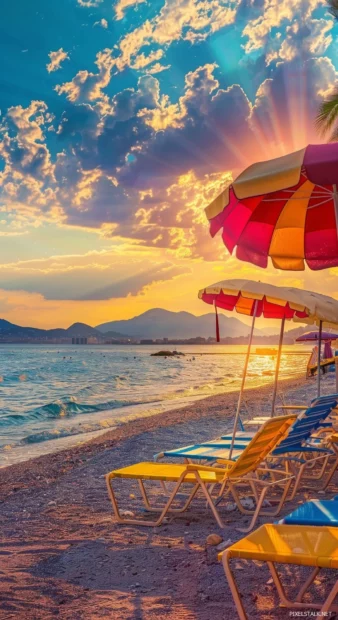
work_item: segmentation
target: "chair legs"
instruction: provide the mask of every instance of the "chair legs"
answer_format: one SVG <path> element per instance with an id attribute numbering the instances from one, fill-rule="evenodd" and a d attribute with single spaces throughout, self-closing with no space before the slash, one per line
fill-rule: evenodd
<path id="1" fill-rule="evenodd" d="M 121 516 L 119 508 L 112 484 L 112 478 L 107 474 L 106 479 L 107 488 L 110 499 L 112 503 L 114 513 L 117 521 L 120 523 L 131 525 L 139 525 L 150 526 L 155 527 L 160 525 L 168 512 L 180 487 L 182 483 L 181 479 L 176 483 L 174 488 L 167 502 L 164 507 L 163 507 L 157 520 L 153 521 L 141 519 L 126 518 Z M 148 499 L 146 500 L 148 504 L 149 505 Z"/>
<path id="2" fill-rule="evenodd" d="M 190 482 L 193 487 L 183 506 L 179 508 L 172 508 L 173 503 L 181 486 L 185 483 L 185 479 L 186 473 L 183 474 L 175 484 L 173 489 L 169 496 L 164 507 L 155 507 L 151 505 L 147 494 L 143 480 L 138 479 L 138 481 L 143 501 L 147 511 L 156 513 L 160 513 L 157 520 L 134 519 L 122 516 L 118 504 L 112 483 L 114 477 L 110 473 L 106 477 L 106 483 L 109 496 L 112 503 L 114 513 L 117 521 L 120 523 L 132 525 L 142 525 L 155 527 L 160 525 L 167 514 L 177 514 L 185 512 L 195 497 L 198 491 L 201 491 L 205 497 L 208 505 L 219 527 L 224 528 L 223 522 L 205 483 L 201 478 L 197 470 L 194 474 L 196 479 L 195 483 Z"/>
<path id="3" fill-rule="evenodd" d="M 323 456 L 316 457 L 310 461 L 303 463 L 297 468 L 295 465 L 290 465 L 295 477 L 295 482 L 291 493 L 288 499 L 289 501 L 293 500 L 298 490 L 300 484 L 302 480 L 307 481 L 315 481 L 320 480 L 323 476 L 326 470 L 330 456 L 333 455 L 321 455 Z M 320 471 L 316 474 L 307 476 L 305 475 L 306 469 L 310 468 L 312 469 L 317 463 L 320 464 L 320 461 L 324 461 L 320 467 Z M 326 489 L 336 469 L 337 465 L 337 458 L 334 464 L 324 485 L 322 488 Z"/>
<path id="4" fill-rule="evenodd" d="M 147 511 L 152 512 L 160 512 L 164 509 L 155 506 L 151 506 L 143 481 L 140 478 L 138 481 L 141 494 Z M 187 499 L 183 507 L 174 509 L 175 508 L 170 508 L 167 512 L 174 513 L 181 513 L 185 511 L 188 507 L 192 501 L 196 494 L 199 489 L 199 485 L 197 483 L 193 488 L 191 492 L 187 495 Z M 168 494 L 168 490 L 166 488 L 166 494 Z"/>
<path id="5" fill-rule="evenodd" d="M 320 603 L 316 602 L 303 602 L 302 600 L 306 592 L 313 582 L 320 570 L 318 567 L 314 568 L 306 581 L 299 591 L 296 597 L 293 601 L 287 597 L 274 563 L 268 561 L 267 563 L 275 586 L 279 595 L 280 601 L 282 607 L 298 609 L 313 609 L 320 610 L 324 616 L 326 612 L 338 610 L 338 606 L 333 604 L 335 598 L 338 592 L 338 579 L 335 583 L 324 602 Z M 222 557 L 222 561 L 224 570 L 234 601 L 240 620 L 248 620 L 243 604 L 242 599 L 238 590 L 234 576 L 230 567 L 231 553 L 231 549 L 224 551 Z"/>
<path id="6" fill-rule="evenodd" d="M 226 550 L 223 554 L 222 559 L 223 566 L 225 573 L 235 604 L 240 620 L 248 620 L 248 618 L 245 611 L 233 574 L 231 570 L 229 561 L 231 556 Z"/>
<path id="7" fill-rule="evenodd" d="M 274 509 L 261 510 L 268 491 L 274 488 L 274 486 L 279 486 L 278 481 L 271 483 L 262 484 L 262 481 L 254 478 L 247 481 L 253 491 L 256 505 L 254 510 L 247 509 L 243 507 L 237 488 L 240 483 L 235 483 L 230 480 L 228 482 L 230 490 L 237 507 L 242 514 L 253 515 L 249 525 L 245 528 L 237 528 L 237 530 L 243 533 L 247 533 L 253 529 L 259 516 L 264 516 L 277 517 L 283 506 L 293 479 L 292 477 L 291 477 L 283 482 L 283 491 Z M 262 487 L 258 490 L 258 486 Z"/>
<path id="8" fill-rule="evenodd" d="M 302 602 L 302 599 L 321 569 L 317 567 L 313 570 L 303 586 L 301 588 L 294 601 L 292 601 L 287 597 L 276 568 L 273 562 L 267 562 L 270 570 L 271 575 L 281 600 L 281 605 L 288 608 L 305 609 L 311 608 L 320 610 L 321 612 L 332 611 L 338 611 L 338 606 L 331 606 L 334 600 L 338 591 L 338 579 L 335 583 L 327 597 L 323 603 Z"/>

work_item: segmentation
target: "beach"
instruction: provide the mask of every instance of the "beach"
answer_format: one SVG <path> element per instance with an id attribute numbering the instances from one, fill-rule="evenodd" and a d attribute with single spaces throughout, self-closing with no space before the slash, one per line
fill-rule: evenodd
<path id="1" fill-rule="evenodd" d="M 103 476 L 111 470 L 140 461 L 151 460 L 156 452 L 219 436 L 235 410 L 237 393 L 226 393 L 206 398 L 179 410 L 128 422 L 80 446 L 0 469 L 1 496 L 0 591 L 0 619 L 48 620 L 56 617 L 68 620 L 111 618 L 121 620 L 186 619 L 208 620 L 214 616 L 225 620 L 235 614 L 233 601 L 214 547 L 206 547 L 206 537 L 212 533 L 219 533 L 224 540 L 236 541 L 243 536 L 235 528 L 245 525 L 247 518 L 236 511 L 224 512 L 226 527 L 221 531 L 202 502 L 194 504 L 187 513 L 156 528 L 122 526 L 115 523 Z M 289 617 L 288 611 L 278 608 L 277 597 L 265 568 L 243 562 L 237 571 L 237 578 L 249 617 L 263 620 Z M 280 389 L 287 403 L 307 402 L 316 394 L 316 381 L 297 378 L 281 382 Z M 270 385 L 245 391 L 247 416 L 268 412 L 272 389 Z M 137 512 L 141 505 L 128 486 L 121 485 L 121 490 L 126 509 Z M 303 486 L 293 502 L 288 503 L 281 514 L 287 514 L 294 506 L 310 497 L 316 497 L 316 491 Z M 329 372 L 323 379 L 323 394 L 335 391 L 334 374 Z M 326 495 L 329 499 L 337 491 L 334 479 Z M 269 522 L 269 518 L 259 518 L 258 524 Z"/>

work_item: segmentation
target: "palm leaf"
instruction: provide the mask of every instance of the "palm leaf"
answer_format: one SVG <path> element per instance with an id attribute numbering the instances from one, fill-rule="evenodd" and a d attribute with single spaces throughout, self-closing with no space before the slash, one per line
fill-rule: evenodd
<path id="1" fill-rule="evenodd" d="M 327 0 L 329 11 L 334 18 L 338 20 L 338 0 Z"/>
<path id="2" fill-rule="evenodd" d="M 338 142 L 338 126 L 336 127 L 335 127 L 330 137 L 329 142 Z"/>
<path id="3" fill-rule="evenodd" d="M 332 127 L 338 120 L 338 86 L 331 96 L 322 103 L 319 109 L 316 119 L 316 125 L 321 134 L 325 133 L 332 128 Z"/>

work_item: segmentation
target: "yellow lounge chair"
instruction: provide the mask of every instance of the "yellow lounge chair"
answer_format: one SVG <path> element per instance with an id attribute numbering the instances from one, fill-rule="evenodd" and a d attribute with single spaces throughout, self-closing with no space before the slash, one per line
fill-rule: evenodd
<path id="1" fill-rule="evenodd" d="M 247 616 L 230 567 L 231 558 L 237 558 L 267 562 L 274 583 L 278 592 L 282 606 L 299 609 L 317 609 L 321 611 L 320 615 L 324 616 L 326 612 L 338 610 L 338 606 L 332 606 L 338 591 L 338 580 L 337 580 L 323 603 L 303 601 L 302 599 L 322 568 L 338 569 L 338 527 L 330 527 L 278 525 L 266 524 L 236 543 L 218 556 L 222 560 L 224 569 L 240 619 L 247 620 Z M 299 591 L 294 601 L 288 599 L 274 563 L 289 564 L 313 567 L 311 573 Z M 294 584 L 298 583 L 296 578 Z"/>
<path id="2" fill-rule="evenodd" d="M 167 513 L 181 513 L 186 510 L 196 495 L 198 491 L 202 492 L 219 526 L 224 527 L 216 506 L 228 493 L 232 494 L 239 509 L 246 514 L 253 514 L 250 526 L 244 531 L 248 531 L 254 526 L 263 503 L 267 491 L 273 487 L 282 488 L 282 495 L 276 509 L 272 512 L 268 510 L 264 513 L 274 517 L 280 511 L 294 476 L 286 472 L 259 467 L 267 456 L 287 434 L 296 416 L 290 415 L 272 418 L 259 430 L 244 450 L 233 452 L 232 460 L 220 460 L 217 467 L 212 467 L 193 464 L 180 464 L 149 462 L 141 463 L 113 471 L 106 475 L 106 482 L 109 495 L 117 521 L 121 523 L 157 526 L 161 524 Z M 142 497 L 147 510 L 160 513 L 158 519 L 154 521 L 130 518 L 121 514 L 112 484 L 114 479 L 132 479 L 138 481 Z M 145 487 L 145 481 L 171 482 L 176 484 L 162 508 L 151 507 Z M 249 488 L 253 494 L 256 501 L 256 506 L 254 510 L 248 510 L 242 507 L 236 487 L 244 485 Z M 192 485 L 192 489 L 182 508 L 172 508 L 173 503 L 182 485 Z M 217 501 L 213 501 L 211 494 L 218 485 L 219 491 Z"/>

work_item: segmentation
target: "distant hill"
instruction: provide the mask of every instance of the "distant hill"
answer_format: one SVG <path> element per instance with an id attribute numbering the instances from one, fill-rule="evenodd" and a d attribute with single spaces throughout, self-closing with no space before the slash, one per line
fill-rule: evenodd
<path id="1" fill-rule="evenodd" d="M 94 328 L 84 323 L 76 322 L 66 329 L 58 328 L 46 330 L 32 327 L 20 326 L 0 318 L 0 342 L 13 342 L 46 341 L 56 339 L 66 339 L 78 337 L 119 340 L 140 339 L 151 339 L 166 338 L 179 340 L 200 337 L 208 338 L 215 337 L 215 316 L 213 312 L 200 316 L 196 316 L 187 312 L 172 312 L 161 309 L 152 309 L 140 315 L 128 320 L 114 321 L 102 324 Z M 221 338 L 233 339 L 247 337 L 251 328 L 236 317 L 228 317 L 219 312 L 220 334 Z M 264 338 L 266 342 L 273 343 L 278 342 L 278 336 L 272 335 L 279 332 L 279 328 L 268 328 L 255 329 L 255 337 L 260 341 Z M 299 326 L 285 333 L 284 343 L 292 343 L 298 336 L 312 328 L 308 326 Z"/>
<path id="2" fill-rule="evenodd" d="M 185 339 L 197 337 L 215 337 L 215 313 L 210 313 L 200 316 L 196 316 L 187 312 L 172 312 L 158 308 L 149 310 L 142 314 L 131 319 L 110 322 L 98 325 L 96 329 L 104 333 L 114 330 L 119 332 L 126 333 L 131 337 L 141 339 L 154 339 L 167 337 L 170 339 Z M 220 334 L 221 338 L 230 336 L 232 337 L 245 336 L 249 334 L 250 327 L 238 319 L 231 317 L 227 317 L 223 314 L 219 313 Z M 264 330 L 255 330 L 256 335 L 260 335 L 264 334 Z"/>
<path id="3" fill-rule="evenodd" d="M 47 330 L 37 328 L 21 326 L 11 323 L 4 319 L 0 319 L 0 340 L 6 337 L 12 339 L 22 340 L 31 339 L 45 339 L 83 337 L 93 337 L 102 338 L 102 333 L 96 329 L 86 324 L 77 322 L 66 329 L 62 328 L 58 328 Z M 110 338 L 121 339 L 129 337 L 116 332 L 111 332 L 109 335 Z"/>

